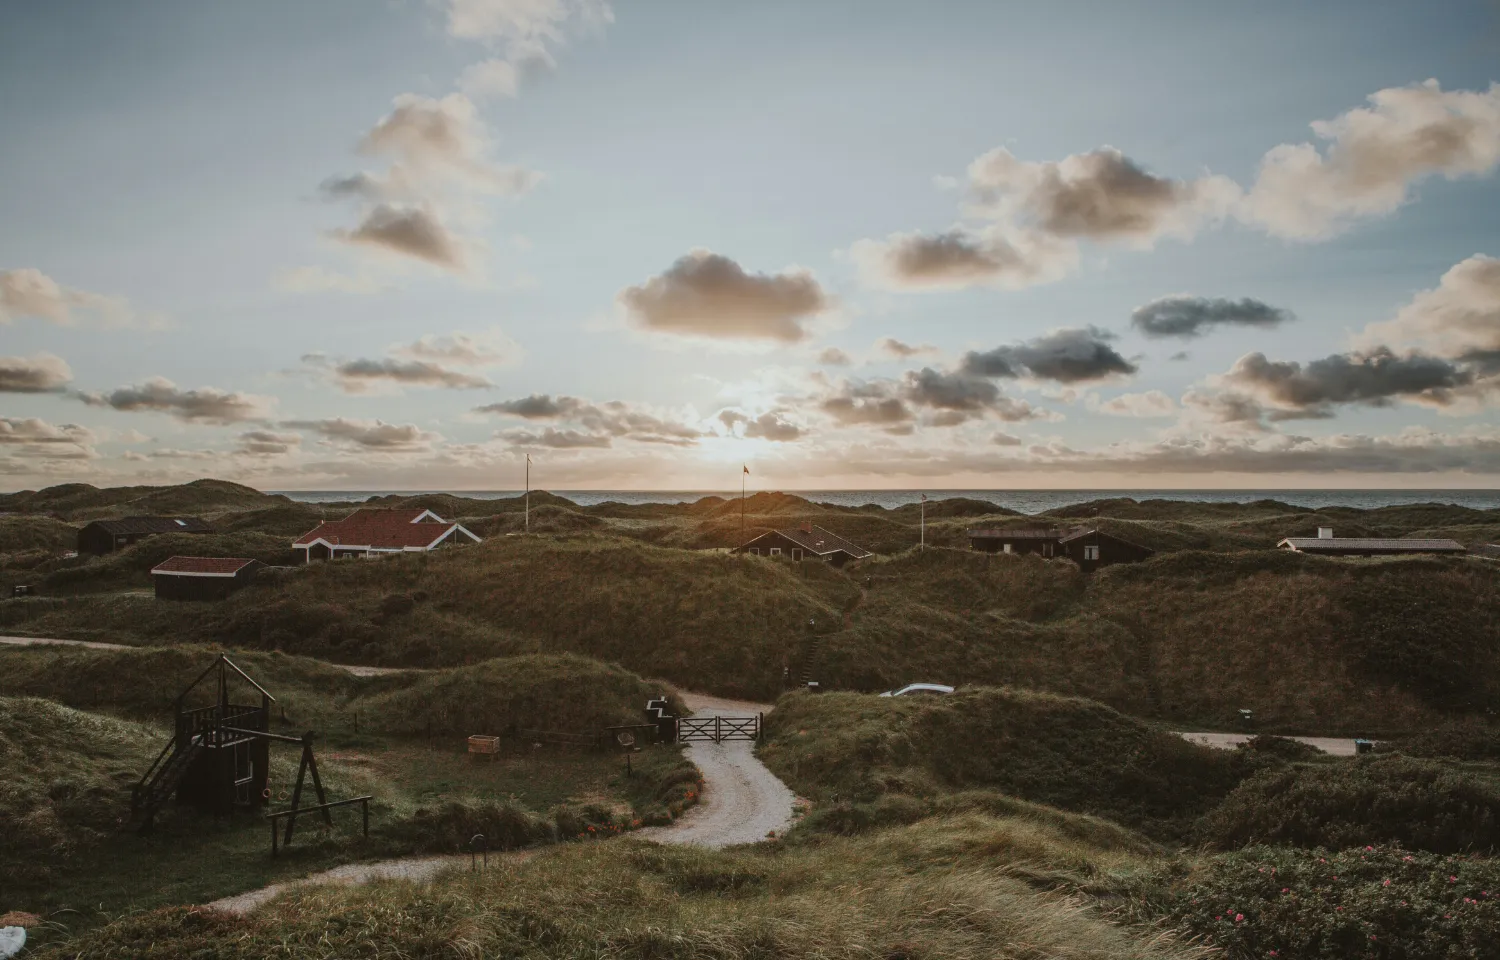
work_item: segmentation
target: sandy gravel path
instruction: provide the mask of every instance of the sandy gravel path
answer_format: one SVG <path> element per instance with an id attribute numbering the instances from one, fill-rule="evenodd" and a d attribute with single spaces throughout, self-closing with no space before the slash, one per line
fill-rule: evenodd
<path id="1" fill-rule="evenodd" d="M 468 867 L 470 859 L 467 854 L 423 857 L 414 857 L 368 863 L 345 865 L 298 879 L 272 885 L 215 901 L 205 905 L 210 909 L 238 915 L 248 914 L 283 893 L 301 886 L 328 883 L 360 884 L 383 879 L 405 879 L 417 882 L 428 882 L 447 868 Z"/>
<path id="2" fill-rule="evenodd" d="M 104 642 L 32 637 L 0 636 L 0 644 L 20 646 L 53 646 L 76 647 L 101 650 L 115 650 L 136 649 L 128 645 Z M 368 677 L 385 675 L 407 671 L 416 671 L 422 668 L 405 668 L 339 664 L 329 663 L 329 665 L 359 677 Z"/>
<path id="3" fill-rule="evenodd" d="M 670 826 L 640 830 L 636 836 L 662 843 L 721 847 L 762 841 L 771 833 L 781 834 L 792 824 L 794 794 L 753 754 L 753 742 L 735 741 L 720 744 L 695 742 L 688 745 L 687 755 L 703 773 L 705 784 L 699 804 Z M 683 700 L 696 716 L 750 716 L 771 711 L 770 705 L 683 693 Z"/>
<path id="4" fill-rule="evenodd" d="M 1180 732 L 1179 736 L 1198 744 L 1221 749 L 1232 749 L 1251 739 L 1253 735 L 1232 733 Z M 1354 756 L 1356 752 L 1354 739 L 1298 736 L 1286 738 L 1307 744 L 1331 755 L 1340 756 Z"/>

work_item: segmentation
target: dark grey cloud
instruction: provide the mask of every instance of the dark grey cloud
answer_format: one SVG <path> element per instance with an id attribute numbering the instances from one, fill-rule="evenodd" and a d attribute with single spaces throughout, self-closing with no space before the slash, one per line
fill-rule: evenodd
<path id="1" fill-rule="evenodd" d="M 862 240 L 851 246 L 851 254 L 869 283 L 894 290 L 955 289 L 984 285 L 1018 288 L 1061 278 L 1078 258 L 1073 245 L 1034 231 L 1003 232 L 992 229 L 976 232 L 959 227 L 938 234 L 900 233 L 890 235 L 884 241 Z"/>
<path id="2" fill-rule="evenodd" d="M 209 388 L 183 390 L 166 378 L 156 377 L 137 385 L 122 387 L 107 393 L 79 393 L 79 398 L 89 405 L 106 407 L 129 412 L 162 412 L 184 421 L 223 424 L 261 421 L 268 417 L 272 401 L 267 398 Z"/>
<path id="3" fill-rule="evenodd" d="M 802 427 L 786 419 L 781 411 L 770 411 L 753 418 L 735 410 L 725 409 L 718 414 L 719 421 L 732 430 L 738 425 L 743 425 L 740 435 L 748 439 L 764 439 L 777 442 L 788 442 L 797 440 L 807 432 Z"/>
<path id="4" fill-rule="evenodd" d="M 476 407 L 476 412 L 534 420 L 552 420 L 576 424 L 588 435 L 628 438 L 637 442 L 687 446 L 695 444 L 704 434 L 703 430 L 693 425 L 671 420 L 641 411 L 622 401 L 593 402 L 577 397 L 540 394 Z"/>
<path id="5" fill-rule="evenodd" d="M 1337 405 L 1387 406 L 1400 399 L 1446 407 L 1456 401 L 1456 392 L 1474 384 L 1474 374 L 1445 359 L 1415 353 L 1399 355 L 1384 347 L 1362 354 L 1336 354 L 1304 364 L 1293 361 L 1270 361 L 1259 351 L 1240 358 L 1224 380 L 1273 408 L 1272 419 L 1327 418 Z"/>
<path id="6" fill-rule="evenodd" d="M 432 209 L 422 206 L 402 206 L 390 204 L 379 204 L 371 209 L 360 224 L 352 231 L 335 231 L 334 236 L 350 243 L 370 246 L 422 260 L 448 270 L 461 271 L 467 267 L 462 241 L 448 229 Z"/>
<path id="7" fill-rule="evenodd" d="M 294 433 L 283 433 L 266 430 L 256 430 L 240 433 L 238 440 L 238 452 L 254 456 L 277 456 L 286 454 L 299 447 L 302 441 L 301 435 Z"/>
<path id="8" fill-rule="evenodd" d="M 921 423 L 933 427 L 952 427 L 972 420 L 990 417 L 1012 422 L 1034 419 L 1046 415 L 1025 402 L 1007 396 L 990 380 L 961 371 L 943 371 L 927 367 L 907 372 L 897 380 L 847 381 L 819 402 L 821 409 L 841 425 L 903 426 L 903 431 L 918 419 L 918 411 L 926 412 Z"/>
<path id="9" fill-rule="evenodd" d="M 55 392 L 63 388 L 72 379 L 72 372 L 67 363 L 55 355 L 42 353 L 27 357 L 0 357 L 0 393 L 36 393 Z"/>
<path id="10" fill-rule="evenodd" d="M 937 348 L 930 344 L 909 344 L 891 337 L 884 337 L 876 342 L 876 348 L 882 352 L 894 358 L 901 359 L 909 359 L 914 356 L 938 353 Z"/>
<path id="11" fill-rule="evenodd" d="M 1036 339 L 983 352 L 968 352 L 961 360 L 961 369 L 972 376 L 1011 379 L 1024 376 L 1070 384 L 1132 375 L 1139 369 L 1110 345 L 1114 335 L 1095 327 L 1056 330 Z"/>
<path id="12" fill-rule="evenodd" d="M 356 198 L 378 200 L 384 195 L 384 189 L 380 180 L 368 173 L 362 172 L 347 176 L 336 176 L 325 179 L 319 186 L 319 192 L 328 199 Z"/>
<path id="13" fill-rule="evenodd" d="M 809 335 L 804 323 L 833 307 L 833 302 L 809 271 L 797 270 L 776 274 L 749 274 L 731 258 L 697 249 L 678 260 L 663 273 L 638 286 L 626 287 L 616 298 L 638 328 L 655 332 L 723 339 L 765 340 L 789 343 L 801 341 Z"/>
<path id="14" fill-rule="evenodd" d="M 362 420 L 339 417 L 316 420 L 286 421 L 280 425 L 285 428 L 314 432 L 335 443 L 342 443 L 366 450 L 398 453 L 426 451 L 433 440 L 439 439 L 437 435 L 423 430 L 415 424 L 394 424 L 379 420 Z"/>
<path id="15" fill-rule="evenodd" d="M 606 433 L 596 434 L 586 433 L 571 429 L 559 430 L 548 426 L 539 432 L 517 429 L 501 431 L 495 435 L 501 439 L 518 446 L 529 447 L 544 447 L 552 449 L 576 449 L 607 448 L 612 446 L 612 436 Z"/>
<path id="16" fill-rule="evenodd" d="M 1170 296 L 1155 300 L 1136 309 L 1131 316 L 1131 324 L 1144 335 L 1153 338 L 1177 337 L 1186 339 L 1200 336 L 1213 327 L 1228 326 L 1271 328 L 1295 319 L 1291 312 L 1251 298 L 1233 299 L 1186 296 Z"/>
<path id="17" fill-rule="evenodd" d="M 483 377 L 449 369 L 431 361 L 417 360 L 359 359 L 338 364 L 334 369 L 334 375 L 341 388 L 347 393 L 362 393 L 381 383 L 454 389 L 478 389 L 493 386 L 491 382 Z"/>

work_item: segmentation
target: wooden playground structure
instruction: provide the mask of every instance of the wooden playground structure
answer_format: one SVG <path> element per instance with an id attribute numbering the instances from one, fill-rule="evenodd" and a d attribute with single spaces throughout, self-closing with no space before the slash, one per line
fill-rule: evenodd
<path id="1" fill-rule="evenodd" d="M 357 803 L 361 805 L 363 833 L 368 836 L 370 795 L 329 802 L 324 789 L 313 749 L 314 734 L 309 731 L 299 737 L 270 732 L 270 709 L 276 698 L 225 655 L 220 654 L 174 701 L 174 735 L 131 791 L 131 819 L 141 819 L 140 833 L 153 832 L 156 814 L 170 800 L 216 816 L 230 816 L 237 809 L 257 809 L 269 803 L 269 746 L 273 742 L 301 745 L 301 761 L 288 809 L 267 814 L 272 830 L 272 855 L 293 839 L 297 816 L 318 812 L 327 826 L 332 826 L 330 809 Z M 259 703 L 236 703 L 231 700 L 231 685 L 253 688 Z M 212 703 L 190 707 L 195 691 L 203 692 L 213 676 Z M 308 775 L 318 803 L 303 807 L 301 800 Z M 285 820 L 284 837 L 278 836 L 278 820 Z"/>

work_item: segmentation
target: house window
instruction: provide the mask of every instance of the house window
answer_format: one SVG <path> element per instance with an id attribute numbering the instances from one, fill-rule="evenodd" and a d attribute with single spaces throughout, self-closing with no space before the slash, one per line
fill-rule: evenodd
<path id="1" fill-rule="evenodd" d="M 769 549 L 770 556 L 776 556 L 780 555 L 782 551 L 781 548 L 773 547 Z"/>
<path id="2" fill-rule="evenodd" d="M 1097 545 L 1084 545 L 1084 560 L 1100 560 L 1100 547 Z"/>
<path id="3" fill-rule="evenodd" d="M 793 548 L 791 551 L 791 558 L 795 561 L 799 561 L 803 559 L 803 550 L 799 548 Z"/>
<path id="4" fill-rule="evenodd" d="M 1050 558 L 1053 554 L 1053 545 L 1050 543 L 1043 543 L 1043 555 Z"/>
<path id="5" fill-rule="evenodd" d="M 748 552 L 753 555 L 759 555 L 761 549 L 757 547 L 748 547 Z"/>
<path id="6" fill-rule="evenodd" d="M 1013 551 L 1013 547 L 1011 543 L 1008 542 L 1003 545 L 1003 552 L 1010 555 Z"/>

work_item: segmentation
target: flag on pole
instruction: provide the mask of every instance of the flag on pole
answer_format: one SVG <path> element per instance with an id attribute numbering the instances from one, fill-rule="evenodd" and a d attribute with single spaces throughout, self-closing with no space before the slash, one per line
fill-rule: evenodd
<path id="1" fill-rule="evenodd" d="M 750 472 L 747 465 L 746 464 L 743 468 L 743 473 L 747 476 Z"/>

